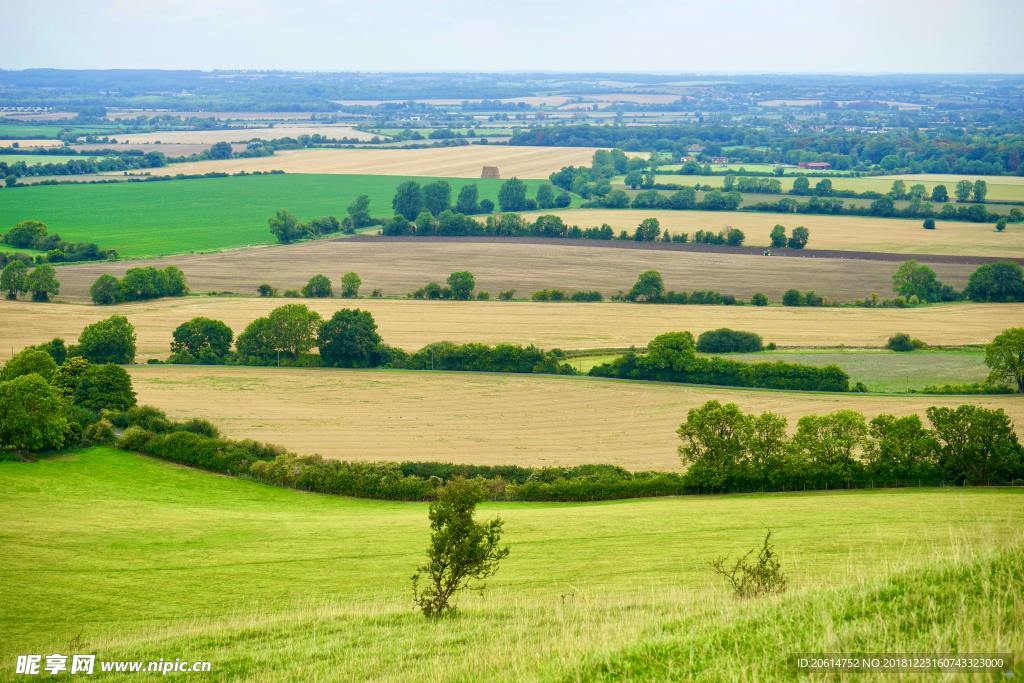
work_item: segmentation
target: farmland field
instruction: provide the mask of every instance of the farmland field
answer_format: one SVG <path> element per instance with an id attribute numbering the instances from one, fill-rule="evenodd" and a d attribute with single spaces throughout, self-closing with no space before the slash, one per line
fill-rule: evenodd
<path id="1" fill-rule="evenodd" d="M 63 163 L 75 160 L 82 160 L 97 157 L 91 157 L 87 155 L 81 155 L 31 154 L 0 154 L 0 161 L 5 162 L 10 165 L 20 162 L 24 162 L 27 166 L 52 163 Z"/>
<path id="2" fill-rule="evenodd" d="M 795 351 L 770 351 L 746 354 L 728 354 L 729 358 L 750 362 L 774 362 L 779 361 L 819 366 L 834 364 L 845 370 L 853 382 L 862 381 L 871 392 L 919 390 L 931 385 L 982 383 L 988 374 L 988 369 L 984 362 L 985 355 L 983 349 L 957 350 L 922 350 L 911 352 L 900 352 L 872 350 L 813 350 Z"/>
<path id="3" fill-rule="evenodd" d="M 272 156 L 172 164 L 161 169 L 150 169 L 153 174 L 164 174 L 282 170 L 291 173 L 367 174 L 391 176 L 428 176 L 479 179 L 484 165 L 498 166 L 502 178 L 547 179 L 550 174 L 567 165 L 589 165 L 595 149 L 590 147 L 519 147 L 500 145 L 465 145 L 461 146 L 418 149 L 313 149 L 282 151 Z"/>
<path id="4" fill-rule="evenodd" d="M 965 176 L 921 174 L 917 175 L 858 177 L 829 177 L 835 190 L 863 192 L 872 191 L 884 194 L 890 191 L 894 180 L 903 179 L 908 187 L 918 183 L 925 185 L 930 197 L 931 190 L 937 185 L 944 184 L 953 198 L 955 185 L 959 180 L 966 179 L 973 181 L 980 178 L 987 182 L 987 198 L 991 200 L 1024 202 L 1024 178 L 1012 176 Z M 724 176 L 661 174 L 656 177 L 656 182 L 689 185 L 697 183 L 722 188 Z M 791 188 L 796 176 L 788 174 L 774 179 L 780 181 L 783 191 L 788 192 Z M 812 187 L 823 178 L 809 177 Z M 787 173 L 798 173 L 799 169 L 787 169 Z M 747 167 L 747 170 L 754 171 L 759 169 Z M 806 197 L 793 197 L 801 201 Z"/>
<path id="5" fill-rule="evenodd" d="M 115 450 L 97 448 L 34 463 L 0 463 L 8 554 L 0 571 L 0 630 L 4 662 L 23 652 L 66 652 L 70 643 L 105 660 L 180 656 L 213 662 L 213 677 L 224 680 L 544 680 L 594 678 L 578 670 L 586 663 L 595 666 L 632 647 L 660 643 L 675 629 L 694 621 L 676 647 L 694 638 L 715 638 L 743 623 L 753 633 L 785 608 L 791 626 L 742 665 L 784 671 L 792 651 L 852 647 L 939 651 L 952 635 L 998 649 L 1020 651 L 1020 631 L 973 616 L 939 588 L 964 596 L 956 576 L 920 572 L 969 571 L 974 562 L 998 562 L 998 550 L 1017 558 L 1024 512 L 1019 489 L 936 489 L 674 498 L 592 504 L 484 504 L 481 516 L 502 516 L 511 553 L 483 596 L 461 596 L 459 616 L 442 624 L 426 621 L 411 609 L 408 577 L 422 559 L 427 540 L 427 506 L 301 493 L 190 470 Z M 717 555 L 735 556 L 757 543 L 771 524 L 784 569 L 792 581 L 791 595 L 750 605 L 731 600 L 707 567 Z M 970 584 L 987 587 L 965 599 L 990 616 L 1009 601 L 1011 621 L 1020 608 L 1002 570 Z M 878 629 L 876 611 L 894 607 L 918 609 L 921 627 L 897 633 Z"/>
<path id="6" fill-rule="evenodd" d="M 227 435 L 276 443 L 295 451 L 348 460 L 421 460 L 486 464 L 559 465 L 610 463 L 633 469 L 679 469 L 676 430 L 688 411 L 711 399 L 735 403 L 749 412 L 771 410 L 788 418 L 791 430 L 800 416 L 853 408 L 870 417 L 880 412 L 921 415 L 928 406 L 970 403 L 1005 409 L 1024 435 L 1024 403 L 1014 396 L 907 396 L 768 391 L 576 377 L 392 370 L 349 370 L 145 365 L 129 368 L 140 403 L 157 406 L 179 419 L 200 415 L 219 425 Z M 587 406 L 567 418 L 567 406 Z"/>
<path id="7" fill-rule="evenodd" d="M 450 272 L 468 269 L 475 275 L 478 288 L 496 296 L 499 291 L 514 289 L 517 297 L 526 298 L 537 289 L 597 290 L 608 296 L 629 288 L 639 273 L 652 268 L 662 273 L 668 288 L 679 290 L 713 289 L 745 299 L 760 291 L 777 303 L 788 288 L 812 289 L 828 299 L 847 302 L 864 298 L 874 292 L 883 297 L 891 296 L 891 277 L 898 264 L 886 261 L 764 257 L 759 255 L 616 248 L 571 239 L 545 244 L 518 243 L 507 239 L 488 243 L 458 238 L 448 241 L 334 240 L 193 255 L 181 255 L 152 260 L 150 266 L 179 265 L 186 273 L 194 292 L 227 291 L 251 296 L 264 281 L 281 290 L 300 289 L 313 274 L 322 272 L 335 279 L 348 270 L 361 274 L 366 292 L 379 287 L 386 296 L 403 296 L 431 281 L 443 282 Z M 120 275 L 138 261 L 89 263 L 60 267 L 61 299 L 87 300 L 89 286 L 102 272 Z M 962 289 L 976 265 L 931 264 L 942 281 Z"/>
<path id="8" fill-rule="evenodd" d="M 23 148 L 52 147 L 60 147 L 64 146 L 64 141 L 57 139 L 32 139 L 19 138 L 15 139 L 0 139 L 0 148 L 5 148 L 17 146 Z"/>
<path id="9" fill-rule="evenodd" d="M 302 221 L 326 214 L 344 218 L 347 205 L 361 193 L 370 196 L 372 214 L 390 216 L 394 189 L 408 177 L 357 175 L 266 175 L 260 176 L 108 184 L 29 187 L 0 193 L 0 226 L 7 227 L 26 219 L 41 220 L 66 240 L 95 242 L 103 248 L 115 248 L 121 257 L 138 257 L 229 248 L 274 242 L 266 220 L 278 209 L 287 208 Z M 501 180 L 476 180 L 482 198 L 496 199 Z M 454 194 L 469 180 L 450 180 Z M 414 178 L 423 183 L 432 179 Z"/>
<path id="10" fill-rule="evenodd" d="M 783 347 L 882 347 L 890 335 L 902 331 L 933 345 L 985 344 L 1003 329 L 1024 318 L 1024 304 L 971 304 L 937 305 L 912 309 L 810 308 L 649 305 L 602 303 L 468 302 L 362 299 L 311 299 L 301 301 L 326 317 L 342 307 L 358 307 L 372 313 L 386 342 L 412 351 L 435 341 L 532 343 L 545 348 L 586 349 L 644 347 L 653 337 L 669 331 L 688 330 L 695 334 L 723 326 L 752 331 Z M 200 315 L 225 321 L 238 335 L 251 320 L 296 299 L 189 297 L 107 306 L 0 301 L 0 358 L 6 358 L 19 349 L 58 336 L 72 342 L 85 325 L 115 314 L 127 316 L 137 330 L 139 359 L 168 356 L 171 332 L 181 323 Z"/>
<path id="11" fill-rule="evenodd" d="M 148 133 L 122 134 L 115 135 L 118 142 L 137 143 L 151 143 L 212 144 L 218 142 L 243 142 L 256 138 L 268 140 L 289 137 L 318 134 L 329 138 L 352 138 L 360 140 L 371 140 L 375 134 L 360 131 L 350 126 L 336 125 L 293 124 L 288 123 L 270 127 L 244 127 L 224 129 L 181 131 L 156 131 Z"/>
<path id="12" fill-rule="evenodd" d="M 920 220 L 854 216 L 834 216 L 749 212 L 589 209 L 565 211 L 551 211 L 561 216 L 566 223 L 587 227 L 609 223 L 616 231 L 623 229 L 631 231 L 645 218 L 656 217 L 660 221 L 662 230 L 669 229 L 672 233 L 687 232 L 692 236 L 699 229 L 718 231 L 728 226 L 743 230 L 746 235 L 746 245 L 769 245 L 769 232 L 778 223 L 790 229 L 801 224 L 810 230 L 809 249 L 869 251 L 915 254 L 935 254 L 1024 257 L 1024 230 L 1012 225 L 1003 233 L 996 232 L 991 224 L 946 221 L 938 220 L 936 230 L 923 230 Z"/>

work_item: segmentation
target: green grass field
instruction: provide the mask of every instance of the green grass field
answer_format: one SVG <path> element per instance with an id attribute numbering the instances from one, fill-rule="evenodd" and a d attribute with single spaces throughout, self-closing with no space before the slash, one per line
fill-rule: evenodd
<path id="1" fill-rule="evenodd" d="M 771 362 L 780 361 L 820 366 L 836 364 L 850 375 L 852 382 L 863 382 L 872 392 L 904 392 L 911 389 L 919 390 L 930 385 L 959 384 L 982 382 L 988 374 L 988 369 L 984 362 L 984 350 L 923 350 L 911 352 L 897 352 L 877 350 L 832 350 L 786 351 L 782 350 L 748 354 L 727 354 L 729 358 L 753 362 Z"/>
<path id="2" fill-rule="evenodd" d="M 17 653 L 92 652 L 101 659 L 168 659 L 211 660 L 216 680 L 502 680 L 677 679 L 687 667 L 701 666 L 713 678 L 776 679 L 795 647 L 819 652 L 880 651 L 1008 651 L 1023 654 L 1020 543 L 1024 537 L 1024 489 L 936 489 L 668 498 L 588 504 L 486 504 L 480 515 L 502 515 L 511 552 L 484 595 L 462 595 L 457 617 L 430 623 L 412 609 L 408 578 L 424 556 L 428 534 L 426 505 L 350 499 L 303 493 L 196 471 L 113 450 L 97 448 L 32 463 L 0 462 L 4 562 L 0 566 L 0 630 L 3 667 L 11 666 Z M 707 566 L 718 555 L 736 556 L 758 543 L 770 525 L 791 587 L 786 596 L 740 603 L 725 592 Z M 1009 570 L 971 573 L 975 560 L 999 567 L 1016 557 Z"/>
<path id="3" fill-rule="evenodd" d="M 83 135 L 93 133 L 106 133 L 115 132 L 121 128 L 113 124 L 101 124 L 85 126 L 72 125 L 68 122 L 52 123 L 18 123 L 7 121 L 0 121 L 0 138 L 30 138 L 34 139 L 57 138 L 62 131 L 68 129 L 75 135 Z"/>
<path id="4" fill-rule="evenodd" d="M 724 354 L 727 358 L 749 362 L 785 362 L 805 364 L 814 366 L 837 365 L 849 374 L 852 382 L 863 382 L 871 392 L 905 392 L 912 389 L 920 390 L 930 385 L 979 383 L 987 377 L 988 369 L 984 362 L 984 351 L 980 349 L 948 350 L 925 350 L 903 353 L 874 349 L 869 350 L 803 349 L 801 350 L 782 350 L 740 354 Z M 579 371 L 586 372 L 596 365 L 611 361 L 619 355 L 610 353 L 573 357 L 567 361 Z"/>
<path id="5" fill-rule="evenodd" d="M 64 163 L 68 161 L 95 158 L 84 155 L 80 156 L 74 155 L 53 155 L 49 154 L 45 155 L 31 154 L 0 154 L 0 161 L 6 162 L 9 166 L 19 162 L 23 162 L 27 165 L 34 165 L 52 163 Z"/>
<path id="6" fill-rule="evenodd" d="M 370 196 L 372 215 L 392 216 L 391 202 L 396 186 L 410 178 L 392 176 L 287 174 L 277 175 L 104 184 L 28 187 L 0 192 L 0 229 L 5 229 L 24 219 L 41 220 L 66 240 L 94 242 L 105 248 L 115 248 L 121 257 L 141 257 L 214 250 L 272 243 L 274 239 L 267 227 L 267 219 L 278 209 L 286 208 L 303 220 L 325 215 L 345 216 L 348 204 L 361 193 Z M 474 182 L 479 187 L 481 199 L 488 198 L 496 202 L 501 180 L 446 179 L 452 187 L 453 203 L 461 186 Z M 544 181 L 526 181 L 532 193 Z M 422 184 L 434 179 L 414 178 Z"/>

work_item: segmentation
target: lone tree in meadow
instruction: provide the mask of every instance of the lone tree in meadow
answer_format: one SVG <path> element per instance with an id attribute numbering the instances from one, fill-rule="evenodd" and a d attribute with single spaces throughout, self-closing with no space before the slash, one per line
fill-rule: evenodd
<path id="1" fill-rule="evenodd" d="M 653 270 L 649 270 L 640 274 L 626 297 L 631 301 L 654 302 L 658 301 L 663 298 L 665 290 L 664 282 L 660 272 Z"/>
<path id="2" fill-rule="evenodd" d="M 484 522 L 476 522 L 473 517 L 477 505 L 486 499 L 486 490 L 480 483 L 456 478 L 439 490 L 436 500 L 430 504 L 429 513 L 431 536 L 427 563 L 419 567 L 412 577 L 413 601 L 428 619 L 455 611 L 451 601 L 455 593 L 465 589 L 482 591 L 485 587 L 482 582 L 496 572 L 500 563 L 509 553 L 509 548 L 499 546 L 504 524 L 498 517 Z"/>
<path id="3" fill-rule="evenodd" d="M 302 296 L 309 298 L 330 298 L 333 294 L 332 284 L 329 279 L 322 274 L 317 274 L 312 277 L 302 289 Z"/>
<path id="4" fill-rule="evenodd" d="M 1024 393 L 1024 327 L 1009 328 L 997 336 L 986 348 L 985 362 L 990 369 L 989 381 L 995 383 L 1007 383 L 1016 387 L 1018 392 Z"/>

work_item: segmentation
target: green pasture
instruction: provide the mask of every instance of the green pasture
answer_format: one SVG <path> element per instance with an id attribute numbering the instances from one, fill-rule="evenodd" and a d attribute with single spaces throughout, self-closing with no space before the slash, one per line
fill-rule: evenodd
<path id="1" fill-rule="evenodd" d="M 114 124 L 103 124 L 83 126 L 75 125 L 68 122 L 52 123 L 23 123 L 7 121 L 0 121 L 0 138 L 12 139 L 23 138 L 41 139 L 46 138 L 57 138 L 62 131 L 70 130 L 73 135 L 106 134 L 120 130 L 120 127 Z"/>
<path id="2" fill-rule="evenodd" d="M 918 489 L 668 498 L 583 504 L 494 503 L 481 506 L 481 517 L 501 516 L 511 553 L 483 595 L 460 595 L 458 615 L 432 623 L 413 610 L 408 579 L 423 558 L 428 540 L 427 505 L 314 495 L 197 471 L 118 451 L 98 447 L 36 462 L 0 462 L 0 511 L 5 519 L 0 576 L 0 658 L 11 672 L 17 653 L 92 652 L 101 659 L 211 660 L 213 680 L 587 680 L 597 677 L 668 680 L 689 665 L 728 673 L 748 665 L 747 674 L 767 681 L 797 646 L 814 651 L 954 651 L 1012 651 L 1020 658 L 1022 645 L 1021 617 L 1019 550 L 1013 591 L 1006 591 L 1002 574 L 960 579 L 957 573 L 1019 549 L 1024 532 L 1024 489 Z M 758 544 L 770 526 L 790 587 L 786 596 L 741 602 L 729 595 L 707 564 L 720 554 L 734 557 Z M 925 605 L 917 612 L 893 609 L 904 602 Z M 696 659 L 677 648 L 699 648 Z M 929 591 L 941 591 L 942 602 L 931 601 Z"/>
<path id="3" fill-rule="evenodd" d="M 28 218 L 42 221 L 68 241 L 95 242 L 103 248 L 115 248 L 122 257 L 144 257 L 273 243 L 266 220 L 279 209 L 287 209 L 303 220 L 330 214 L 342 219 L 350 202 L 361 194 L 369 195 L 371 214 L 382 217 L 392 216 L 391 202 L 396 186 L 409 179 L 424 184 L 436 179 L 370 175 L 302 174 L 283 174 L 219 178 L 27 187 L 0 192 L 0 231 Z M 503 180 L 446 179 L 451 185 L 453 203 L 461 187 L 474 182 L 480 190 L 480 198 L 495 201 Z M 526 180 L 532 195 L 544 180 Z"/>
<path id="4" fill-rule="evenodd" d="M 91 157 L 87 155 L 62 155 L 48 154 L 44 155 L 36 154 L 0 154 L 0 161 L 5 162 L 10 165 L 22 162 L 29 166 L 52 163 L 63 163 L 75 160 L 82 160 L 97 157 Z"/>

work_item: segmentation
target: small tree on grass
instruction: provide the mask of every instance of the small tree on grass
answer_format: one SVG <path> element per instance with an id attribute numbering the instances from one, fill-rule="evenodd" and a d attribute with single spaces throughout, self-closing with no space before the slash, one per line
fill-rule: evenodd
<path id="1" fill-rule="evenodd" d="M 437 498 L 430 506 L 429 513 L 431 536 L 427 563 L 419 567 L 412 577 L 414 605 L 428 618 L 437 617 L 456 610 L 450 601 L 457 591 L 465 589 L 482 591 L 485 587 L 481 582 L 495 573 L 499 564 L 509 553 L 509 548 L 499 546 L 503 523 L 498 517 L 485 522 L 476 522 L 473 517 L 476 506 L 486 498 L 484 486 L 477 482 L 457 478 L 439 490 Z"/>
<path id="2" fill-rule="evenodd" d="M 715 573 L 724 577 L 735 595 L 740 598 L 752 598 L 772 594 L 779 594 L 785 591 L 788 581 L 782 572 L 780 562 L 771 539 L 770 529 L 766 535 L 755 562 L 748 559 L 756 551 L 752 549 L 730 566 L 725 556 L 715 559 L 711 565 Z"/>

